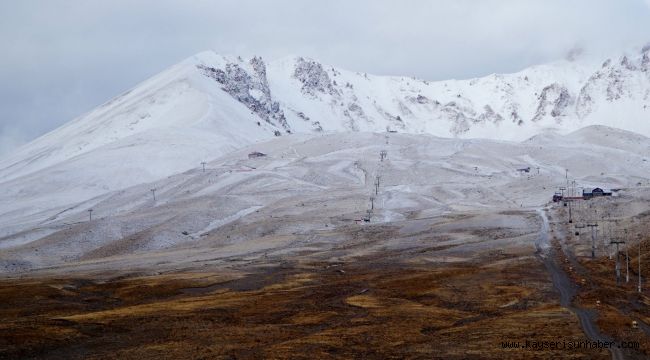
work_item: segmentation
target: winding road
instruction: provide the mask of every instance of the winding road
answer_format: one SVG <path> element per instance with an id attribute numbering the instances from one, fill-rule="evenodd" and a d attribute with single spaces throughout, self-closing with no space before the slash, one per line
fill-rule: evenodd
<path id="1" fill-rule="evenodd" d="M 607 342 L 614 340 L 602 334 L 601 333 L 595 323 L 595 318 L 596 314 L 593 311 L 577 307 L 572 304 L 572 300 L 576 293 L 576 287 L 561 266 L 557 263 L 555 251 L 550 242 L 549 228 L 549 222 L 545 210 L 541 209 L 537 211 L 542 221 L 542 225 L 539 237 L 536 241 L 536 255 L 545 265 L 552 278 L 553 285 L 560 294 L 560 305 L 574 313 L 578 318 L 582 329 L 585 334 L 590 340 Z M 621 349 L 616 347 L 609 349 L 613 360 L 618 360 L 626 359 Z"/>

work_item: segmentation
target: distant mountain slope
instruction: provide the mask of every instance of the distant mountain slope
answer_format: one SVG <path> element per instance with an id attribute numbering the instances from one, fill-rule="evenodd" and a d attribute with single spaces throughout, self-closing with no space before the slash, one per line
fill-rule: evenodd
<path id="1" fill-rule="evenodd" d="M 346 71 L 302 57 L 291 57 L 267 64 L 260 58 L 256 57 L 247 61 L 240 58 L 228 60 L 216 66 L 201 64 L 197 66 L 234 98 L 269 123 L 290 132 L 327 131 L 384 131 L 388 129 L 410 133 L 427 133 L 439 136 L 489 138 L 509 140 L 522 140 L 552 126 L 565 132 L 594 124 L 613 126 L 650 135 L 650 54 L 650 46 L 634 54 L 606 60 L 600 64 L 582 60 L 572 61 L 566 60 L 529 68 L 514 74 L 492 75 L 477 79 L 430 82 L 411 78 L 377 76 Z"/>
<path id="2" fill-rule="evenodd" d="M 0 217 L 38 213 L 79 203 L 104 193 L 155 180 L 199 166 L 201 161 L 207 161 L 256 142 L 291 133 L 350 132 L 356 131 L 422 133 L 446 137 L 473 137 L 521 141 L 551 127 L 563 133 L 592 124 L 603 124 L 650 135 L 650 46 L 635 53 L 606 60 L 601 64 L 567 60 L 529 68 L 515 74 L 493 75 L 475 79 L 429 82 L 412 78 L 377 76 L 342 70 L 304 57 L 291 57 L 268 63 L 258 57 L 245 59 L 204 52 L 189 58 L 84 115 L 18 149 L 0 160 Z"/>
<path id="3" fill-rule="evenodd" d="M 565 168 L 580 187 L 631 188 L 616 194 L 622 196 L 650 196 L 650 139 L 625 131 L 600 126 L 586 128 L 568 135 L 546 134 L 520 143 L 480 139 L 453 139 L 411 134 L 390 134 L 387 143 L 384 133 L 348 133 L 283 136 L 245 147 L 210 161 L 205 172 L 199 167 L 154 181 L 104 193 L 84 201 L 71 197 L 70 204 L 55 208 L 54 203 L 63 201 L 60 194 L 75 194 L 62 178 L 52 185 L 43 180 L 50 171 L 40 172 L 42 179 L 29 178 L 28 187 L 15 182 L 11 185 L 24 191 L 38 185 L 33 193 L 16 193 L 13 199 L 3 194 L 2 210 L 16 206 L 14 212 L 0 216 L 0 273 L 89 261 L 99 261 L 111 257 L 131 257 L 131 264 L 178 262 L 192 263 L 197 257 L 214 259 L 275 249 L 284 253 L 330 243 L 354 247 L 346 236 L 322 237 L 322 230 L 359 229 L 353 220 L 362 218 L 370 207 L 370 196 L 374 197 L 372 223 L 398 223 L 408 218 L 430 219 L 441 214 L 528 209 L 544 206 L 559 186 L 566 185 Z M 267 156 L 251 159 L 246 155 L 255 150 L 263 151 Z M 380 189 L 375 190 L 374 180 L 380 175 Z M 380 161 L 381 150 L 387 150 L 387 159 Z M 71 178 L 69 182 L 75 183 L 91 180 Z M 93 209 L 93 220 L 89 221 L 88 209 Z M 531 167 L 527 174 L 516 169 Z M 155 201 L 149 189 L 157 189 Z M 138 175 L 129 172 L 122 177 Z"/>
<path id="4" fill-rule="evenodd" d="M 95 109 L 22 147 L 15 152 L 0 160 L 0 179 L 11 179 L 56 164 L 67 161 L 102 148 L 121 153 L 118 157 L 122 162 L 127 159 L 157 176 L 195 165 L 196 160 L 216 157 L 224 152 L 211 153 L 212 150 L 237 148 L 245 144 L 267 137 L 264 127 L 256 126 L 256 117 L 220 89 L 219 85 L 201 75 L 195 66 L 203 61 L 212 61 L 217 58 L 214 54 L 203 60 L 196 56 L 176 65 Z M 168 137 L 167 141 L 160 142 L 158 150 L 163 150 L 168 146 L 183 147 L 183 143 L 190 145 L 187 151 L 195 155 L 189 158 L 181 155 L 156 163 L 156 148 L 145 152 L 138 146 L 148 146 L 147 141 Z M 180 165 L 189 160 L 195 161 L 191 164 Z M 197 142 L 191 139 L 197 135 Z M 139 165 L 134 160 L 142 160 Z"/>
<path id="5" fill-rule="evenodd" d="M 246 60 L 239 57 L 224 57 L 208 51 L 193 56 L 80 117 L 23 147 L 0 161 L 0 178 L 12 178 L 65 160 L 118 140 L 153 129 L 197 129 L 232 139 L 226 142 L 236 146 L 288 132 L 335 131 L 384 131 L 388 129 L 411 133 L 425 133 L 448 137 L 470 137 L 523 140 L 550 126 L 569 131 L 593 124 L 602 124 L 650 135 L 650 45 L 635 54 L 605 60 L 600 66 L 580 61 L 564 61 L 532 67 L 514 74 L 497 74 L 475 79 L 431 82 L 411 78 L 377 76 L 346 71 L 302 57 L 290 57 L 267 64 L 259 56 Z"/>

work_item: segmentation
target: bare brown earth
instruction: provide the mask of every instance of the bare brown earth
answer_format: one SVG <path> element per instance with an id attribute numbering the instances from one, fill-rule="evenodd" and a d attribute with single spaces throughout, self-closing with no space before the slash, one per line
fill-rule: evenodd
<path id="1" fill-rule="evenodd" d="M 336 260 L 322 252 L 259 257 L 255 260 L 214 264 L 152 275 L 137 272 L 83 271 L 33 273 L 0 280 L 0 359 L 343 359 L 357 358 L 376 359 L 520 359 L 539 358 L 609 359 L 612 355 L 606 350 L 545 348 L 541 350 L 503 348 L 502 342 L 582 341 L 587 340 L 576 315 L 561 305 L 547 269 L 535 253 L 534 235 L 524 235 L 512 229 L 476 227 L 466 232 L 472 234 L 472 246 L 448 241 L 463 230 L 448 222 L 439 229 L 414 227 L 408 233 L 375 231 L 370 227 L 332 249 L 327 254 L 338 254 Z M 599 310 L 598 325 L 618 340 L 640 340 L 642 348 L 625 354 L 631 358 L 644 358 L 649 347 L 639 334 L 626 331 L 627 314 Z M 576 304 L 587 307 L 593 296 L 609 296 L 604 285 L 597 285 L 596 295 L 581 287 Z M 400 236 L 429 239 L 417 246 L 396 249 L 387 245 Z M 504 216 L 536 216 L 519 212 Z M 558 233 L 562 224 L 558 221 L 553 228 Z M 634 316 L 648 316 L 634 309 Z M 472 218 L 454 219 L 465 223 Z M 372 251 L 359 251 L 371 245 Z M 391 234 L 384 239 L 376 234 Z"/>
<path id="2" fill-rule="evenodd" d="M 404 264 L 389 264 L 376 258 L 351 263 L 333 264 L 296 264 L 257 269 L 246 276 L 208 271 L 201 273 L 179 273 L 159 276 L 116 278 L 102 281 L 80 278 L 61 278 L 7 281 L 0 283 L 1 309 L 0 346 L 2 358 L 130 359 L 169 358 L 492 358 L 510 359 L 567 357 L 572 358 L 609 358 L 605 351 L 545 351 L 501 349 L 501 341 L 584 339 L 576 318 L 558 305 L 542 266 L 528 261 L 502 262 L 485 259 L 484 264 L 460 264 L 441 266 L 420 266 Z"/>
<path id="3" fill-rule="evenodd" d="M 570 274 L 579 291 L 574 302 L 583 308 L 592 310 L 597 315 L 597 325 L 605 334 L 620 341 L 635 342 L 639 344 L 640 352 L 647 356 L 650 345 L 650 298 L 648 294 L 650 287 L 646 277 L 650 277 L 650 269 L 648 265 L 650 250 L 650 239 L 647 234 L 650 214 L 643 213 L 630 218 L 621 212 L 615 221 L 600 221 L 598 236 L 596 242 L 596 257 L 591 259 L 591 231 L 587 229 L 578 230 L 578 236 L 573 225 L 568 223 L 568 214 L 564 208 L 559 208 L 555 225 L 556 240 L 562 241 L 565 271 Z M 616 259 L 614 246 L 607 248 L 602 245 L 613 239 L 627 240 L 630 246 L 628 252 L 630 259 L 629 267 L 630 281 L 626 282 L 625 252 L 622 244 L 620 250 L 621 273 L 620 284 L 616 282 L 615 269 Z M 603 212 L 603 209 L 625 206 L 624 201 L 616 199 L 598 199 L 588 203 L 589 211 L 597 210 Z M 639 263 L 638 248 L 639 240 L 641 243 L 643 280 L 641 293 L 638 292 L 638 267 Z M 576 223 L 580 223 L 583 218 L 593 221 L 593 217 L 584 216 L 585 208 L 581 214 L 578 210 Z M 633 321 L 637 321 L 637 328 L 632 327 Z M 629 230 L 626 237 L 624 229 Z M 607 255 L 612 253 L 612 259 Z"/>

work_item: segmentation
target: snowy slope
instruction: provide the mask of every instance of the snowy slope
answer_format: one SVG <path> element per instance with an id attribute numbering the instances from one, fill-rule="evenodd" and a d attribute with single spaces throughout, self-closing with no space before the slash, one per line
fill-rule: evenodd
<path id="1" fill-rule="evenodd" d="M 88 113 L 37 139 L 0 160 L 0 178 L 6 180 L 74 158 L 107 145 L 126 146 L 136 146 L 147 141 L 149 131 L 160 136 L 163 132 L 173 141 L 192 143 L 191 138 L 201 131 L 212 136 L 215 144 L 201 142 L 205 147 L 217 149 L 231 145 L 236 147 L 265 137 L 265 131 L 254 125 L 253 116 L 212 82 L 197 71 L 196 64 L 206 61 L 217 64 L 224 59 L 210 52 L 196 55 L 150 79 Z M 199 159 L 212 154 L 198 152 L 194 158 Z M 135 149 L 128 154 L 137 157 L 139 152 Z M 152 153 L 145 153 L 143 157 L 156 155 Z M 171 166 L 177 171 L 179 166 Z M 125 143 L 117 145 L 121 140 Z"/>
<path id="2" fill-rule="evenodd" d="M 586 59 L 566 60 L 532 67 L 513 74 L 496 74 L 477 79 L 430 82 L 413 78 L 377 76 L 347 71 L 306 58 L 294 56 L 268 63 L 258 57 L 247 60 L 230 58 L 216 64 L 208 62 L 196 65 L 204 75 L 219 84 L 221 88 L 264 121 L 288 132 L 333 131 L 384 131 L 388 129 L 411 133 L 426 133 L 438 136 L 523 140 L 547 128 L 556 128 L 566 132 L 594 124 L 613 126 L 650 135 L 650 126 L 647 120 L 650 102 L 650 46 L 637 51 L 601 62 Z"/>
<path id="3" fill-rule="evenodd" d="M 0 160 L 0 236 L 25 227 L 43 214 L 48 218 L 98 196 L 139 184 L 152 182 L 183 171 L 199 167 L 201 162 L 211 160 L 256 142 L 293 133 L 319 134 L 333 132 L 384 132 L 389 129 L 401 132 L 449 137 L 522 140 L 553 127 L 563 133 L 592 124 L 610 125 L 650 136 L 650 124 L 647 120 L 650 102 L 650 47 L 600 63 L 566 60 L 530 68 L 514 74 L 492 75 L 477 79 L 430 82 L 411 78 L 376 76 L 342 70 L 303 57 L 291 57 L 268 63 L 258 57 L 248 59 L 205 52 L 189 58 L 84 115 L 18 149 Z"/>
<path id="4" fill-rule="evenodd" d="M 0 179 L 11 179 L 80 155 L 137 134 L 145 141 L 147 131 L 165 131 L 179 138 L 189 128 L 214 135 L 219 145 L 237 147 L 288 132 L 339 131 L 384 131 L 388 128 L 401 132 L 430 134 L 438 136 L 523 140 L 550 126 L 568 132 L 591 124 L 602 124 L 650 135 L 650 123 L 647 119 L 650 112 L 650 47 L 645 47 L 639 53 L 606 60 L 602 65 L 584 60 L 559 62 L 532 67 L 515 74 L 496 74 L 477 79 L 434 82 L 402 77 L 384 77 L 346 71 L 302 57 L 290 57 L 267 64 L 259 56 L 247 60 L 237 57 L 224 57 L 211 52 L 200 53 L 176 65 L 84 115 L 0 159 Z M 198 154 L 191 162 L 204 156 Z"/>
<path id="5" fill-rule="evenodd" d="M 650 135 L 650 71 L 649 48 L 644 48 L 642 52 L 604 61 L 603 65 L 585 60 L 571 61 L 565 60 L 529 68 L 514 74 L 498 74 L 476 79 L 433 82 L 401 77 L 381 77 L 344 71 L 307 59 L 293 57 L 270 64 L 270 85 L 273 93 L 280 94 L 280 104 L 291 127 L 302 130 L 310 123 L 316 123 L 325 130 L 344 131 L 382 131 L 388 128 L 407 133 L 427 133 L 439 136 L 522 140 L 548 128 L 556 128 L 566 133 L 593 124 L 613 126 Z"/>
<path id="6" fill-rule="evenodd" d="M 202 162 L 219 156 L 256 141 L 271 137 L 275 128 L 265 123 L 259 126 L 254 115 L 197 70 L 196 64 L 205 61 L 216 63 L 224 60 L 212 53 L 201 53 L 146 81 L 132 90 L 30 143 L 0 161 L 0 216 L 9 219 L 48 210 L 64 210 L 68 205 L 80 202 L 111 190 L 116 190 L 143 182 L 149 182 L 197 166 Z"/>
<path id="7" fill-rule="evenodd" d="M 429 135 L 401 134 L 355 133 L 283 136 L 249 146 L 217 158 L 207 164 L 205 172 L 197 168 L 165 178 L 102 194 L 59 211 L 45 211 L 29 215 L 15 215 L 0 217 L 0 227 L 6 233 L 0 236 L 0 271 L 17 271 L 72 262 L 96 260 L 114 256 L 132 256 L 137 263 L 146 256 L 164 251 L 175 261 L 192 261 L 182 253 L 188 249 L 209 258 L 231 256 L 234 248 L 243 253 L 257 252 L 280 246 L 298 251 L 322 230 L 333 231 L 350 228 L 370 208 L 369 197 L 375 195 L 372 223 L 396 226 L 404 220 L 470 212 L 491 212 L 537 208 L 547 203 L 559 186 L 565 185 L 565 169 L 569 169 L 569 176 L 583 187 L 629 188 L 621 195 L 650 193 L 650 139 L 633 133 L 600 126 L 587 128 L 565 135 L 550 133 L 520 142 L 440 138 Z M 249 160 L 247 153 L 258 149 L 269 156 Z M 378 195 L 374 191 L 374 180 L 378 174 L 381 180 Z M 380 150 L 387 150 L 387 160 L 379 161 Z M 531 173 L 519 173 L 516 168 L 531 167 Z M 341 234 L 330 241 L 343 242 L 347 239 Z M 93 220 L 89 222 L 87 210 L 93 208 Z M 153 188 L 157 189 L 155 202 L 150 192 Z M 55 200 L 55 194 L 44 197 Z"/>

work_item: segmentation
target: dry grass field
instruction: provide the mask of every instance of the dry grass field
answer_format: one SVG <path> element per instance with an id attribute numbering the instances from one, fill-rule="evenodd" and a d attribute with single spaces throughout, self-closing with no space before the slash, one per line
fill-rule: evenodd
<path id="1" fill-rule="evenodd" d="M 1 358 L 80 358 L 101 359 L 222 358 L 226 359 L 257 358 L 458 358 L 522 359 L 531 357 L 608 358 L 607 352 L 587 351 L 502 349 L 501 341 L 584 339 L 576 318 L 558 304 L 543 267 L 528 261 L 507 261 L 422 267 L 405 263 L 389 264 L 376 258 L 349 263 L 298 264 L 260 268 L 248 274 L 209 272 L 109 279 L 102 281 L 79 278 L 58 278 L 0 282 L 1 352 Z"/>

